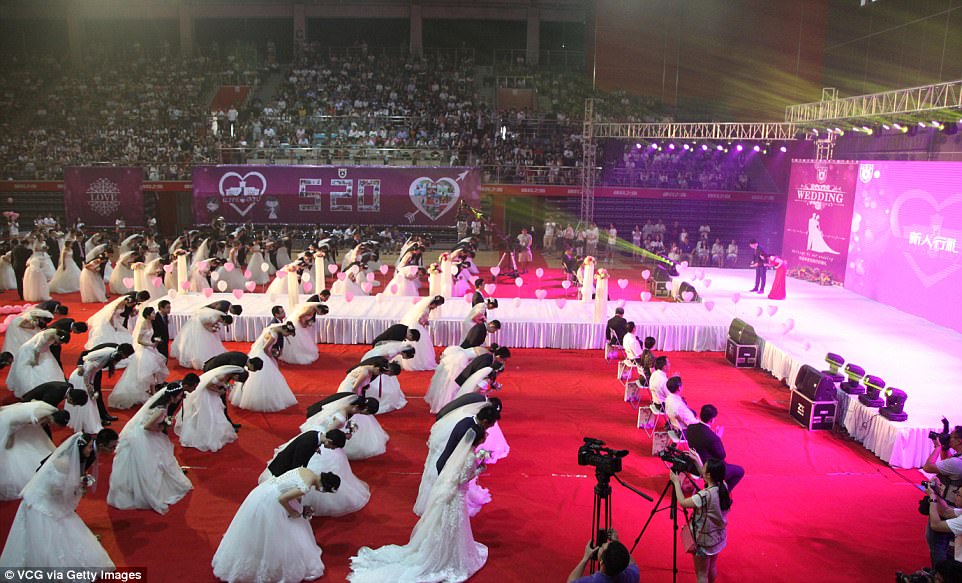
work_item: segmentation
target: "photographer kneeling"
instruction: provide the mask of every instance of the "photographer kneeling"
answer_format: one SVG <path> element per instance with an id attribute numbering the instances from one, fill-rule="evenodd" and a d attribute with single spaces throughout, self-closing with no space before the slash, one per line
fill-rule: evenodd
<path id="1" fill-rule="evenodd" d="M 717 577 L 717 556 L 727 545 L 727 515 L 732 503 L 728 487 L 725 482 L 725 463 L 717 459 L 711 459 L 703 466 L 697 452 L 688 452 L 705 483 L 703 489 L 686 498 L 683 492 L 680 475 L 673 470 L 669 476 L 674 485 L 679 506 L 686 509 L 695 509 L 689 525 L 694 542 L 693 556 L 694 566 L 698 583 L 712 583 Z"/>
<path id="2" fill-rule="evenodd" d="M 938 487 L 934 489 L 935 495 L 944 500 L 954 501 L 962 483 L 962 426 L 956 426 L 949 432 L 946 420 L 943 432 L 934 436 L 933 441 L 935 448 L 922 468 L 927 473 L 935 474 L 933 481 Z M 932 568 L 942 560 L 951 558 L 948 553 L 948 548 L 953 538 L 952 534 L 944 531 L 936 531 L 927 523 L 926 530 L 926 538 L 929 548 Z"/>
<path id="3" fill-rule="evenodd" d="M 567 583 L 638 583 L 640 579 L 640 571 L 625 545 L 619 541 L 617 533 L 614 529 L 608 529 L 608 542 L 592 548 L 591 540 L 587 543 L 584 556 L 568 577 Z M 582 576 L 585 567 L 593 556 L 598 557 L 600 569 L 591 575 Z"/>

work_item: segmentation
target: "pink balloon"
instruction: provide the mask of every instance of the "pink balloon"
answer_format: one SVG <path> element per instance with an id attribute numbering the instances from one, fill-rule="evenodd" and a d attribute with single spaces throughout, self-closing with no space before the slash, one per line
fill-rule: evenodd
<path id="1" fill-rule="evenodd" d="M 492 266 L 489 271 L 493 275 L 491 276 L 497 277 L 500 273 L 500 268 L 497 266 Z"/>
<path id="2" fill-rule="evenodd" d="M 354 295 L 350 292 L 346 292 L 344 296 L 345 301 L 349 303 L 354 299 Z"/>
<path id="3" fill-rule="evenodd" d="M 524 282 L 522 278 L 521 277 L 517 277 L 514 282 L 517 287 L 520 288 L 524 285 Z"/>
<path id="4" fill-rule="evenodd" d="M 365 282 L 361 284 L 362 291 L 363 290 L 369 294 L 372 290 L 374 285 L 370 282 Z"/>
<path id="5" fill-rule="evenodd" d="M 564 298 L 556 298 L 555 301 L 556 304 L 559 309 L 564 309 L 564 308 L 566 304 L 566 299 Z"/>
<path id="6" fill-rule="evenodd" d="M 489 283 L 484 285 L 484 289 L 485 293 L 489 295 L 493 295 L 495 293 L 497 286 L 495 283 Z"/>
<path id="7" fill-rule="evenodd" d="M 275 275 L 275 279 L 279 279 L 278 280 L 287 278 L 289 276 L 289 272 L 281 270 L 282 271 L 277 271 Z"/>
<path id="8" fill-rule="evenodd" d="M 134 279 L 131 277 L 124 277 L 122 281 L 123 285 L 128 288 L 133 288 L 134 284 Z"/>
<path id="9" fill-rule="evenodd" d="M 516 307 L 520 307 L 521 305 L 521 298 L 519 297 L 517 297 L 513 299 L 513 306 Z"/>
<path id="10" fill-rule="evenodd" d="M 418 304 L 421 299 L 421 297 L 419 296 L 415 296 L 411 298 L 411 303 L 414 305 Z"/>
<path id="11" fill-rule="evenodd" d="M 710 279 L 703 279 L 703 281 L 702 282 L 705 287 L 706 288 L 710 287 L 712 282 L 712 280 Z"/>
<path id="12" fill-rule="evenodd" d="M 804 345 L 804 349 L 805 351 L 809 351 L 812 347 L 811 342 L 807 341 L 806 341 Z"/>
<path id="13" fill-rule="evenodd" d="M 619 299 L 616 305 L 621 308 L 624 308 L 626 304 L 626 303 L 625 299 Z"/>
<path id="14" fill-rule="evenodd" d="M 203 288 L 202 292 L 205 297 L 210 298 L 213 294 L 213 289 L 208 287 L 204 288 Z"/>
<path id="15" fill-rule="evenodd" d="M 627 279 L 622 278 L 617 280 L 617 285 L 622 289 L 626 289 L 629 284 L 629 280 Z"/>
<path id="16" fill-rule="evenodd" d="M 245 270 L 243 274 L 246 279 L 250 279 L 252 277 L 252 273 L 251 270 L 247 269 L 248 270 Z"/>
<path id="17" fill-rule="evenodd" d="M 572 284 L 572 282 L 568 280 L 563 280 L 561 286 L 566 290 L 570 288 Z"/>
<path id="18" fill-rule="evenodd" d="M 191 285 L 189 281 L 185 281 L 180 283 L 180 287 L 185 291 L 187 291 L 190 289 L 190 285 Z"/>
<path id="19" fill-rule="evenodd" d="M 375 280 L 375 276 L 374 273 L 370 273 L 370 272 L 366 274 L 366 277 L 367 281 L 372 282 Z"/>
<path id="20" fill-rule="evenodd" d="M 763 308 L 762 307 L 758 307 L 756 311 L 756 316 L 761 317 L 764 312 Z"/>
<path id="21" fill-rule="evenodd" d="M 706 310 L 710 312 L 715 307 L 715 303 L 709 300 L 704 302 L 704 306 Z"/>
<path id="22" fill-rule="evenodd" d="M 535 295 L 537 299 L 542 300 L 546 298 L 547 296 L 547 290 L 543 289 L 536 289 L 535 291 Z"/>
<path id="23" fill-rule="evenodd" d="M 387 275 L 387 274 L 389 270 L 389 266 L 385 264 L 384 264 L 380 266 L 379 270 L 382 275 Z"/>
<path id="24" fill-rule="evenodd" d="M 740 300 L 742 295 L 738 292 L 734 292 L 731 297 L 731 302 L 732 300 L 733 304 L 737 304 Z"/>
<path id="25" fill-rule="evenodd" d="M 302 284 L 302 286 L 304 293 L 310 294 L 313 289 L 313 285 L 312 282 L 308 281 Z"/>
<path id="26" fill-rule="evenodd" d="M 651 300 L 652 296 L 651 292 L 647 291 L 643 291 L 642 293 L 641 291 L 640 297 L 643 302 L 647 302 Z"/>
<path id="27" fill-rule="evenodd" d="M 171 273 L 173 270 L 173 265 L 171 264 L 167 264 L 163 266 L 163 270 L 167 273 Z"/>
<path id="28" fill-rule="evenodd" d="M 329 264 L 327 267 L 329 273 L 333 275 L 333 274 L 337 272 L 339 268 L 336 264 Z"/>
<path id="29" fill-rule="evenodd" d="M 152 285 L 155 287 L 159 287 L 162 285 L 163 281 L 161 277 L 153 277 L 151 280 Z"/>
<path id="30" fill-rule="evenodd" d="M 248 292 L 252 292 L 255 290 L 256 286 L 256 282 L 252 281 L 247 281 L 244 286 L 245 288 Z"/>
<path id="31" fill-rule="evenodd" d="M 244 295 L 244 291 L 239 289 L 236 289 L 232 291 L 233 296 L 237 299 L 239 300 Z"/>
<path id="32" fill-rule="evenodd" d="M 462 298 L 466 303 L 470 304 L 473 298 L 473 293 L 471 292 L 466 292 Z"/>
<path id="33" fill-rule="evenodd" d="M 694 297 L 694 293 L 691 291 L 684 291 L 681 295 L 684 302 L 691 302 Z"/>
<path id="34" fill-rule="evenodd" d="M 339 281 L 343 281 L 346 279 L 346 275 L 344 272 L 341 272 L 337 273 L 337 278 Z"/>
<path id="35" fill-rule="evenodd" d="M 774 316 L 778 311 L 778 306 L 774 305 L 770 305 L 767 307 L 767 311 L 769 315 L 770 316 Z"/>
<path id="36" fill-rule="evenodd" d="M 540 268 L 540 267 L 536 269 L 535 273 L 536 275 L 539 279 L 543 277 L 544 276 L 544 272 L 543 268 Z"/>
<path id="37" fill-rule="evenodd" d="M 174 289 L 170 289 L 167 294 L 169 298 L 172 298 L 176 296 L 176 292 Z"/>
<path id="38" fill-rule="evenodd" d="M 645 269 L 645 270 L 642 271 L 642 276 L 644 280 L 648 280 L 650 278 L 651 274 L 650 270 Z"/>
<path id="39" fill-rule="evenodd" d="M 231 262 L 228 262 L 224 264 L 224 268 L 226 272 L 231 272 L 235 269 L 235 264 Z"/>
<path id="40" fill-rule="evenodd" d="M 393 294 L 397 294 L 399 288 L 397 283 L 392 283 L 389 287 L 390 292 Z"/>

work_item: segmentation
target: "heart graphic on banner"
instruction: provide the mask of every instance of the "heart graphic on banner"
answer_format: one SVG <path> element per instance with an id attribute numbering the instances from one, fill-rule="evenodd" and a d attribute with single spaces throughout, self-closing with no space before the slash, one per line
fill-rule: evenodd
<path id="1" fill-rule="evenodd" d="M 641 275 L 644 280 L 648 280 L 650 278 L 651 274 L 650 270 L 646 270 L 648 269 L 644 270 L 643 270 Z"/>
<path id="2" fill-rule="evenodd" d="M 489 271 L 492 275 L 492 276 L 496 277 L 498 276 L 500 272 L 500 268 L 497 266 L 492 266 Z"/>
<path id="3" fill-rule="evenodd" d="M 374 285 L 370 282 L 365 282 L 361 284 L 361 289 L 365 292 L 369 294 L 372 290 Z"/>
<path id="4" fill-rule="evenodd" d="M 622 289 L 626 289 L 629 284 L 629 280 L 627 279 L 622 278 L 617 280 L 617 285 Z"/>
<path id="5" fill-rule="evenodd" d="M 519 297 L 517 297 L 513 299 L 513 306 L 516 307 L 516 308 L 521 306 L 521 298 Z"/>
<path id="6" fill-rule="evenodd" d="M 460 187 L 455 180 L 447 177 L 440 178 L 436 181 L 428 177 L 419 177 L 412 182 L 409 188 L 409 196 L 415 207 L 434 222 L 456 205 L 460 197 Z M 409 221 L 413 223 L 413 216 L 409 216 Z"/>
<path id="7" fill-rule="evenodd" d="M 909 241 L 909 234 L 914 231 L 933 231 L 932 225 L 943 223 L 941 217 L 950 216 L 953 211 L 946 211 L 949 206 L 962 205 L 962 194 L 956 194 L 939 203 L 929 192 L 922 190 L 909 190 L 898 197 L 893 203 L 890 218 L 891 234 L 903 243 Z M 921 252 L 924 247 L 904 247 L 902 252 L 909 266 L 924 287 L 930 288 L 961 268 L 959 254 L 949 257 L 939 254 L 932 254 L 928 257 Z M 948 225 L 942 225 L 943 235 Z M 919 252 L 910 252 L 916 248 Z"/>
<path id="8" fill-rule="evenodd" d="M 473 298 L 473 296 L 472 292 L 466 292 L 462 298 L 464 301 L 470 305 Z"/>
<path id="9" fill-rule="evenodd" d="M 235 269 L 235 264 L 231 262 L 228 262 L 224 264 L 224 268 L 226 272 L 231 272 Z"/>
<path id="10" fill-rule="evenodd" d="M 239 289 L 235 289 L 232 293 L 235 298 L 239 300 L 244 295 L 244 291 Z"/>
<path id="11" fill-rule="evenodd" d="M 540 300 L 544 300 L 547 296 L 547 290 L 543 289 L 537 289 L 536 288 L 535 293 L 536 298 Z"/>
<path id="12" fill-rule="evenodd" d="M 389 266 L 386 264 L 384 264 L 380 266 L 379 270 L 382 275 L 387 275 L 387 274 L 389 270 Z"/>
<path id="13" fill-rule="evenodd" d="M 254 291 L 256 287 L 256 283 L 253 281 L 249 281 L 245 283 L 245 288 L 248 292 L 252 292 Z"/>
<path id="14" fill-rule="evenodd" d="M 203 288 L 202 292 L 205 297 L 210 298 L 213 294 L 213 289 L 208 287 L 204 288 Z"/>
<path id="15" fill-rule="evenodd" d="M 228 286 L 227 282 L 222 280 L 217 283 L 217 288 L 220 292 L 224 292 L 227 290 Z"/>
<path id="16" fill-rule="evenodd" d="M 285 271 L 277 271 L 275 275 L 275 279 L 281 280 L 287 278 L 289 274 L 289 272 Z"/>
<path id="17" fill-rule="evenodd" d="M 152 286 L 155 287 L 159 287 L 162 285 L 163 281 L 161 277 L 156 277 L 156 276 L 151 279 Z"/>
<path id="18" fill-rule="evenodd" d="M 184 291 L 189 291 L 191 285 L 189 281 L 185 281 L 180 283 L 180 288 Z"/>
<path id="19" fill-rule="evenodd" d="M 305 282 L 303 282 L 302 286 L 304 293 L 310 294 L 313 289 L 313 283 L 309 281 Z"/>
<path id="20" fill-rule="evenodd" d="M 712 311 L 715 305 L 716 304 L 712 301 L 709 300 L 704 302 L 704 306 L 707 311 Z"/>
<path id="21" fill-rule="evenodd" d="M 269 263 L 265 262 L 263 262 L 260 267 L 261 267 L 261 271 L 266 272 L 264 273 L 269 272 L 270 268 L 271 267 Z"/>
<path id="22" fill-rule="evenodd" d="M 484 289 L 485 293 L 489 295 L 489 296 L 494 294 L 496 290 L 497 286 L 497 285 L 493 283 L 489 283 L 484 285 Z"/>
<path id="23" fill-rule="evenodd" d="M 647 302 L 651 300 L 652 296 L 651 292 L 647 291 L 643 291 L 645 292 L 641 292 L 640 297 L 643 302 Z"/>
<path id="24" fill-rule="evenodd" d="M 555 302 L 558 308 L 562 310 L 563 310 L 566 304 L 566 299 L 564 298 L 556 298 Z"/>
<path id="25" fill-rule="evenodd" d="M 167 273 L 172 273 L 173 269 L 173 265 L 171 264 L 167 264 L 163 266 L 163 270 Z"/>
<path id="26" fill-rule="evenodd" d="M 762 307 L 758 307 L 756 311 L 756 316 L 760 317 L 764 313 L 764 309 Z"/>
<path id="27" fill-rule="evenodd" d="M 134 279 L 131 277 L 124 277 L 122 281 L 123 285 L 128 288 L 133 288 L 134 284 Z"/>
<path id="28" fill-rule="evenodd" d="M 218 188 L 222 201 L 229 205 L 243 217 L 247 215 L 262 198 L 267 189 L 267 181 L 263 174 L 256 172 L 249 172 L 242 176 L 238 173 L 232 171 L 223 174 L 218 184 Z"/>
<path id="29" fill-rule="evenodd" d="M 624 308 L 626 304 L 626 300 L 625 299 L 621 299 L 616 303 L 617 307 Z"/>
<path id="30" fill-rule="evenodd" d="M 517 277 L 514 282 L 517 287 L 520 288 L 524 285 L 524 282 L 522 278 L 521 277 Z"/>
<path id="31" fill-rule="evenodd" d="M 311 281 L 311 275 L 309 271 L 305 271 L 301 276 L 301 280 L 302 282 L 306 282 Z"/>
<path id="32" fill-rule="evenodd" d="M 418 304 L 420 300 L 420 296 L 416 296 L 411 298 L 411 303 L 414 305 Z"/>
<path id="33" fill-rule="evenodd" d="M 691 302 L 694 297 L 694 293 L 691 291 L 686 291 L 682 292 L 681 296 L 684 302 Z"/>
<path id="34" fill-rule="evenodd" d="M 790 318 L 786 320 L 785 325 L 787 330 L 792 330 L 795 326 L 795 320 L 792 318 Z"/>
<path id="35" fill-rule="evenodd" d="M 354 299 L 354 295 L 350 292 L 346 292 L 344 296 L 345 301 L 349 303 Z"/>

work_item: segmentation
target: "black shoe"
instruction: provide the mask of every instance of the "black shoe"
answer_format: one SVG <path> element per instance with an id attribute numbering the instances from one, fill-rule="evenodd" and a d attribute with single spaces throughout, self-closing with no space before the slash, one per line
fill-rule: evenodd
<path id="1" fill-rule="evenodd" d="M 111 421 L 107 419 L 101 419 L 101 425 L 104 427 L 110 426 L 111 425 Z"/>
<path id="2" fill-rule="evenodd" d="M 756 292 L 759 291 L 755 288 L 754 288 L 747 293 L 750 293 Z"/>
<path id="3" fill-rule="evenodd" d="M 117 416 L 107 415 L 108 416 L 103 416 L 100 421 L 105 421 L 109 422 L 116 421 L 119 419 Z"/>
<path id="4" fill-rule="evenodd" d="M 232 427 L 234 428 L 235 432 L 239 430 L 242 426 L 241 424 L 237 423 L 232 423 Z"/>

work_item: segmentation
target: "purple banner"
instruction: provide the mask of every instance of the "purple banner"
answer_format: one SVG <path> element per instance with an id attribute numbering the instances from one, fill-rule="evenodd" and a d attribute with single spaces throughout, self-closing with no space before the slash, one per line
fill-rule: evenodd
<path id="1" fill-rule="evenodd" d="M 91 226 L 112 226 L 122 219 L 129 226 L 140 226 L 144 224 L 144 214 L 142 189 L 143 177 L 143 169 L 139 167 L 69 167 L 64 169 L 64 195 L 66 219 L 69 224 L 77 220 Z"/>
<path id="2" fill-rule="evenodd" d="M 824 285 L 842 285 L 845 277 L 846 261 L 851 230 L 858 166 L 857 162 L 811 161 L 793 161 L 786 207 L 785 232 L 783 240 L 783 254 L 789 265 L 789 274 L 797 278 L 818 282 Z"/>
<path id="3" fill-rule="evenodd" d="M 876 161 L 861 162 L 857 190 L 858 196 L 851 229 L 853 235 L 849 250 L 849 266 L 845 279 L 845 288 L 957 331 L 962 332 L 962 309 L 958 308 L 962 286 L 962 162 L 916 162 Z"/>
<path id="4" fill-rule="evenodd" d="M 198 166 L 193 171 L 194 216 L 196 223 L 206 223 L 220 215 L 229 223 L 251 222 L 256 223 L 327 224 L 343 225 L 362 224 L 428 226 L 454 226 L 460 200 L 477 207 L 479 199 L 480 185 L 478 169 L 460 167 L 438 168 L 404 167 L 266 166 L 239 166 Z"/>

